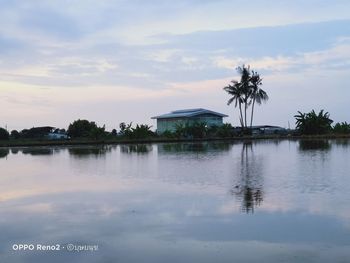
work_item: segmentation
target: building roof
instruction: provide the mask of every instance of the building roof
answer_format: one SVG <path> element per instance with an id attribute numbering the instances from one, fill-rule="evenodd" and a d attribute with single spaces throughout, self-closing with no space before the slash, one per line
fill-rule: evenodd
<path id="1" fill-rule="evenodd" d="M 279 126 L 263 125 L 259 125 L 257 126 L 253 126 L 250 128 L 255 129 L 286 129 Z"/>
<path id="2" fill-rule="evenodd" d="M 170 112 L 171 113 L 164 114 L 157 116 L 152 117 L 152 119 L 158 119 L 177 118 L 187 118 L 192 117 L 203 114 L 211 114 L 216 115 L 220 117 L 228 117 L 228 115 L 227 115 L 209 110 L 201 108 L 198 108 L 194 109 L 190 109 L 178 110 Z"/>

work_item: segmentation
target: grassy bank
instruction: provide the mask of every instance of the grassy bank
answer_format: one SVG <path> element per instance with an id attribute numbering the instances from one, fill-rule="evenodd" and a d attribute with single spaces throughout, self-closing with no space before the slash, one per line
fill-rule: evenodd
<path id="1" fill-rule="evenodd" d="M 350 138 L 350 134 L 328 134 L 326 135 L 311 135 L 305 136 L 277 135 L 270 135 L 248 136 L 233 137 L 223 138 L 200 138 L 196 139 L 172 138 L 158 138 L 136 139 L 123 139 L 119 138 L 113 139 L 95 140 L 87 139 L 57 140 L 14 140 L 0 141 L 0 147 L 19 147 L 42 146 L 61 146 L 80 145 L 115 144 L 138 143 L 150 143 L 173 142 L 188 142 L 211 141 L 236 141 L 270 139 L 276 140 L 277 139 L 331 139 Z"/>

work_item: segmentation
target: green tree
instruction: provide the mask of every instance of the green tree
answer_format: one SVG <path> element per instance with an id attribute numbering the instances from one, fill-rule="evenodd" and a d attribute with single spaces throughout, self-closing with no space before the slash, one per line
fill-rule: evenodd
<path id="1" fill-rule="evenodd" d="M 10 136 L 7 130 L 3 128 L 0 128 L 0 140 L 9 140 L 9 136 Z"/>
<path id="2" fill-rule="evenodd" d="M 106 136 L 105 127 L 106 126 L 100 127 L 96 127 L 98 126 L 94 127 L 89 131 L 89 137 L 95 140 L 97 140 L 105 137 Z"/>
<path id="3" fill-rule="evenodd" d="M 131 132 L 131 136 L 132 138 L 141 139 L 147 138 L 155 136 L 155 135 L 151 129 L 152 126 L 147 125 L 143 124 L 139 125 L 138 123 L 135 128 L 131 128 L 132 134 Z"/>
<path id="4" fill-rule="evenodd" d="M 175 133 L 177 137 L 182 138 L 203 138 L 207 135 L 208 129 L 206 123 L 200 122 L 196 122 L 192 124 L 186 123 L 185 125 L 181 123 L 180 124 L 176 124 L 175 129 Z"/>
<path id="5" fill-rule="evenodd" d="M 330 117 L 329 113 L 322 110 L 317 114 L 313 109 L 311 112 L 307 113 L 303 113 L 299 111 L 298 110 L 298 115 L 295 115 L 296 121 L 296 129 L 302 134 L 309 135 L 320 134 L 324 134 L 330 132 L 332 128 L 331 125 L 334 121 L 329 118 Z"/>
<path id="6" fill-rule="evenodd" d="M 16 130 L 12 130 L 11 133 L 11 138 L 15 139 L 19 139 L 20 137 L 20 133 Z"/>
<path id="7" fill-rule="evenodd" d="M 91 122 L 87 120 L 81 120 L 79 119 L 70 124 L 67 131 L 68 135 L 72 138 L 84 138 L 88 137 L 96 139 L 97 138 L 101 138 L 104 133 L 105 129 L 103 125 L 103 127 L 98 127 L 95 122 Z"/>
<path id="8" fill-rule="evenodd" d="M 117 130 L 116 129 L 112 129 L 111 133 L 109 134 L 114 137 L 117 136 Z"/>

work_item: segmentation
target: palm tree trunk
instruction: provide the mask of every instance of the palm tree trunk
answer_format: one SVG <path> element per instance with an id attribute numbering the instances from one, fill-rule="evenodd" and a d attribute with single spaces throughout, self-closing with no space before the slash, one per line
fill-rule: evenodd
<path id="1" fill-rule="evenodd" d="M 247 105 L 248 107 L 247 102 L 245 102 L 245 112 L 244 116 L 245 120 L 245 128 L 247 128 Z"/>
<path id="2" fill-rule="evenodd" d="M 243 129 L 244 125 L 243 120 L 243 116 L 242 111 L 241 102 L 239 102 L 240 117 L 241 126 Z"/>
<path id="3" fill-rule="evenodd" d="M 250 128 L 252 128 L 253 121 L 254 109 L 255 103 L 255 99 L 254 97 L 253 101 L 251 115 L 251 119 Z"/>

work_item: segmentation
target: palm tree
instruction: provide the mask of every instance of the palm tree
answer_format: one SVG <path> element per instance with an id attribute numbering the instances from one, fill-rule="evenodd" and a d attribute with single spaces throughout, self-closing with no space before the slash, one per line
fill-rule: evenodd
<path id="1" fill-rule="evenodd" d="M 232 80 L 230 84 L 223 89 L 231 95 L 232 95 L 227 104 L 229 105 L 233 102 L 235 102 L 235 107 L 239 106 L 240 114 L 240 121 L 242 128 L 247 129 L 247 112 L 250 105 L 252 106 L 250 125 L 251 128 L 253 123 L 254 111 L 255 103 L 260 104 L 268 100 L 268 94 L 258 86 L 262 86 L 262 80 L 257 72 L 251 71 L 249 66 L 242 65 L 242 66 L 237 67 L 237 71 L 240 75 L 240 81 Z M 243 116 L 242 103 L 244 106 L 244 118 Z"/>
<path id="2" fill-rule="evenodd" d="M 254 71 L 252 71 L 252 75 L 250 79 L 251 86 L 251 92 L 250 97 L 252 101 L 251 120 L 250 127 L 252 127 L 253 121 L 254 109 L 255 103 L 259 104 L 259 106 L 262 102 L 266 102 L 269 98 L 266 92 L 259 87 L 260 86 L 262 85 L 262 79 L 258 73 Z"/>
<path id="3" fill-rule="evenodd" d="M 227 85 L 229 86 L 224 87 L 224 90 L 232 96 L 229 100 L 228 99 L 227 105 L 229 105 L 233 102 L 235 102 L 235 107 L 239 106 L 240 117 L 239 118 L 242 128 L 244 127 L 242 110 L 243 96 L 243 91 L 241 87 L 241 83 L 235 80 L 232 80 L 231 82 L 232 84 Z"/>
<path id="4" fill-rule="evenodd" d="M 242 93 L 243 93 L 244 113 L 244 127 L 247 128 L 247 110 L 249 106 L 250 102 L 251 91 L 251 87 L 250 83 L 251 77 L 250 66 L 246 67 L 243 63 L 242 67 L 237 67 L 237 70 L 240 75 L 241 75 L 240 88 Z"/>

